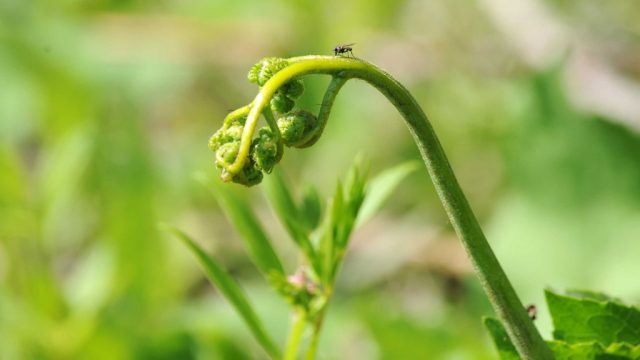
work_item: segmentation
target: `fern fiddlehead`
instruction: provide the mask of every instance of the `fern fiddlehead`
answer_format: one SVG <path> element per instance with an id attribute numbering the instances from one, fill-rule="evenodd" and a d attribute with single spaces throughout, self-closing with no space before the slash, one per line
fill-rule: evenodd
<path id="1" fill-rule="evenodd" d="M 250 81 L 259 85 L 260 90 L 252 103 L 229 114 L 220 129 L 212 137 L 209 143 L 211 150 L 215 152 L 216 165 L 222 169 L 222 179 L 250 186 L 261 182 L 264 172 L 269 173 L 282 156 L 283 146 L 302 148 L 310 146 L 318 140 L 328 119 L 334 99 L 346 81 L 350 79 L 362 79 L 378 89 L 401 113 L 419 149 L 446 212 L 474 265 L 478 277 L 494 309 L 504 324 L 511 339 L 523 359 L 539 360 L 554 359 L 552 354 L 528 316 L 487 241 L 460 187 L 436 135 L 425 114 L 406 88 L 381 69 L 360 59 L 335 56 L 304 56 L 285 59 L 267 57 L 252 67 L 248 75 Z M 310 74 L 327 74 L 333 77 L 327 89 L 318 116 L 304 110 L 295 108 L 295 101 L 303 92 L 301 77 Z M 268 126 L 258 130 L 258 137 L 253 139 L 260 115 L 265 117 Z"/>

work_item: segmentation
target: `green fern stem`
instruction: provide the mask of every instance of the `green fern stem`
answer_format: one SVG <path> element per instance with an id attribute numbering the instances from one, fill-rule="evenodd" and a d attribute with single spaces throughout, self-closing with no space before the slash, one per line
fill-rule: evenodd
<path id="1" fill-rule="evenodd" d="M 379 90 L 397 109 L 402 115 L 418 147 L 438 195 L 453 226 L 471 259 L 479 279 L 495 311 L 504 324 L 510 337 L 523 359 L 532 360 L 546 360 L 554 357 L 530 319 L 486 239 L 461 189 L 439 141 L 426 115 L 407 89 L 387 73 L 372 64 L 359 59 L 329 56 L 304 56 L 287 59 L 289 65 L 276 73 L 265 83 L 251 105 L 242 135 L 238 155 L 235 160 L 226 170 L 233 174 L 238 173 L 242 168 L 249 155 L 252 138 L 260 116 L 269 107 L 269 102 L 278 89 L 292 79 L 311 74 L 327 74 L 334 77 L 324 98 L 329 101 L 326 109 L 324 103 L 319 118 L 325 122 L 332 103 L 338 91 L 347 80 L 352 78 L 364 80 Z M 318 131 L 311 139 L 309 145 L 316 141 L 320 135 Z"/>

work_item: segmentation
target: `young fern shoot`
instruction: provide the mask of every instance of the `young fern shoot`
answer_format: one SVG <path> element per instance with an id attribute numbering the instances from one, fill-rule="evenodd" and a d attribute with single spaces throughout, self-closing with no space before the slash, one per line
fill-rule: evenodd
<path id="1" fill-rule="evenodd" d="M 554 359 L 552 354 L 533 324 L 487 241 L 460 187 L 435 133 L 425 114 L 406 88 L 387 73 L 372 64 L 356 58 L 336 56 L 303 56 L 286 59 L 278 58 L 265 58 L 251 68 L 248 77 L 250 81 L 260 86 L 258 94 L 250 104 L 230 113 L 225 119 L 222 128 L 215 133 L 208 144 L 215 153 L 216 164 L 221 170 L 223 180 L 250 186 L 260 183 L 264 173 L 269 174 L 282 157 L 284 147 L 304 148 L 313 145 L 320 137 L 328 119 L 333 102 L 343 85 L 350 79 L 362 79 L 378 89 L 397 109 L 404 119 L 416 143 L 445 210 L 458 236 L 462 242 L 474 266 L 478 277 L 495 311 L 500 319 L 519 354 L 524 359 L 539 360 Z M 318 115 L 295 107 L 295 101 L 303 92 L 302 77 L 310 74 L 326 74 L 332 77 Z M 261 115 L 265 118 L 267 125 L 255 131 Z"/>

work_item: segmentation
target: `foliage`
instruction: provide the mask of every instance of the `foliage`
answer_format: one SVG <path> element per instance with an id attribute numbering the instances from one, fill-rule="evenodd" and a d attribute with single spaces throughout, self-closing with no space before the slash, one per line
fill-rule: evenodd
<path id="1" fill-rule="evenodd" d="M 365 215 L 370 218 L 401 180 L 415 170 L 414 164 L 403 164 L 384 172 L 374 179 L 370 188 L 366 184 L 366 171 L 359 160 L 348 173 L 344 183 L 338 181 L 334 195 L 321 221 L 319 209 L 323 207 L 316 195 L 307 195 L 300 201 L 296 201 L 282 174 L 278 171 L 271 177 L 265 190 L 271 202 L 274 211 L 287 230 L 292 240 L 304 256 L 305 261 L 299 265 L 293 274 L 286 275 L 268 237 L 246 203 L 213 181 L 209 181 L 201 176 L 200 181 L 211 189 L 230 220 L 241 234 L 247 249 L 256 265 L 263 273 L 273 289 L 281 295 L 291 306 L 292 316 L 296 320 L 291 329 L 291 338 L 284 357 L 293 359 L 297 356 L 301 333 L 307 323 L 313 327 L 313 336 L 306 356 L 309 360 L 314 356 L 326 309 L 334 290 L 337 273 L 345 255 L 351 234 L 357 223 L 361 224 L 368 219 L 358 221 L 366 193 L 370 191 L 377 195 L 374 200 L 367 203 Z M 182 240 L 198 259 L 212 283 L 233 306 L 248 326 L 258 342 L 272 358 L 279 358 L 280 351 L 265 331 L 261 321 L 239 286 L 219 262 L 209 255 L 185 233 L 169 226 L 169 231 Z M 305 194 L 317 194 L 314 190 Z"/>
<path id="2" fill-rule="evenodd" d="M 557 360 L 611 360 L 620 359 L 635 360 L 640 358 L 640 309 L 623 304 L 602 294 L 582 291 L 570 292 L 566 295 L 560 295 L 548 290 L 545 293 L 549 309 L 554 325 L 553 340 L 547 341 Z M 506 360 L 520 359 L 505 330 L 498 320 L 491 318 L 485 318 L 485 324 L 493 339 L 501 359 Z"/>
<path id="3" fill-rule="evenodd" d="M 638 1 L 537 1 L 580 45 L 568 40 L 551 77 L 548 63 L 531 64 L 526 60 L 537 55 L 545 30 L 525 39 L 502 26 L 525 27 L 523 22 L 497 21 L 487 2 L 463 6 L 453 1 L 280 1 L 276 2 L 111 0 L 35 1 L 7 0 L 0 5 L 0 351 L 1 359 L 256 359 L 265 354 L 228 303 L 209 284 L 186 246 L 156 228 L 158 222 L 171 223 L 190 235 L 242 285 L 277 345 L 285 341 L 287 307 L 265 287 L 264 276 L 243 252 L 243 241 L 228 224 L 214 198 L 191 178 L 195 172 L 210 171 L 212 158 L 202 147 L 226 112 L 254 94 L 256 86 L 240 81 L 248 68 L 265 54 L 295 55 L 312 52 L 330 55 L 336 44 L 355 42 L 354 55 L 377 63 L 399 77 L 428 111 L 459 180 L 519 294 L 528 302 L 543 303 L 542 286 L 593 288 L 637 300 L 639 283 L 628 279 L 639 272 L 640 157 L 637 125 L 615 100 L 630 99 L 624 91 L 601 91 L 601 86 L 575 86 L 574 81 L 592 72 L 591 63 L 629 84 L 637 82 Z M 324 358 L 410 359 L 414 355 L 435 359 L 496 359 L 477 318 L 492 309 L 467 266 L 425 173 L 419 172 L 402 183 L 384 209 L 355 236 L 326 319 L 320 346 Z M 392 108 L 359 81 L 346 85 L 331 114 L 337 119 L 326 127 L 327 136 L 303 153 L 288 153 L 283 163 L 292 184 L 313 183 L 326 197 L 358 151 L 368 154 L 372 175 L 389 166 L 418 159 L 419 154 Z M 294 259 L 279 233 L 258 188 L 234 193 L 249 203 L 271 237 L 286 270 Z M 296 106 L 315 112 L 326 86 L 323 77 L 310 76 Z M 573 100 L 581 93 L 596 93 L 607 105 L 595 109 Z M 309 219 L 318 219 L 314 200 L 300 200 Z M 317 194 L 304 188 L 295 199 L 313 199 Z M 536 323 L 546 333 L 547 322 Z"/>
<path id="4" fill-rule="evenodd" d="M 347 81 L 353 79 L 363 80 L 381 92 L 400 114 L 412 135 L 446 213 L 474 266 L 488 299 L 506 326 L 518 353 L 527 359 L 545 360 L 552 359 L 552 354 L 524 310 L 519 299 L 492 250 L 460 186 L 427 116 L 408 90 L 388 73 L 371 63 L 354 57 L 335 56 L 309 55 L 285 59 L 265 58 L 249 71 L 249 81 L 258 79 L 261 86 L 253 102 L 230 113 L 225 119 L 221 128 L 213 136 L 210 146 L 217 159 L 226 158 L 225 147 L 217 141 L 237 118 L 246 116 L 241 138 L 234 142 L 234 153 L 229 162 L 217 162 L 223 181 L 231 181 L 250 186 L 260 183 L 261 173 L 255 162 L 257 152 L 252 140 L 260 116 L 264 116 L 280 149 L 286 146 L 304 148 L 315 144 L 323 132 L 337 94 Z M 320 261 L 308 241 L 302 240 L 303 249 L 316 275 L 321 277 L 326 285 L 334 282 L 338 262 L 344 255 L 346 244 L 362 200 L 362 186 L 355 185 L 347 194 L 345 206 L 339 185 L 333 202 L 332 223 L 328 232 L 333 239 L 328 240 L 320 239 Z M 299 77 L 311 74 L 323 74 L 332 76 L 327 88 L 317 117 L 308 111 L 300 110 L 285 115 L 285 121 L 275 121 L 269 106 L 273 107 L 273 99 L 293 81 L 299 81 Z M 289 348 L 294 350 L 286 352 L 285 359 L 294 358 L 303 326 L 296 323 Z M 260 176 L 254 183 L 245 181 L 247 171 L 258 172 Z M 308 358 L 313 358 L 317 341 L 313 337 Z M 359 176 L 356 171 L 350 180 L 357 185 Z M 299 316 L 298 322 L 303 322 L 308 310 L 306 306 L 304 316 Z M 294 238 L 298 238 L 299 231 L 294 230 Z M 316 330 L 322 325 L 321 315 Z M 260 76 L 267 74 L 261 83 Z M 344 205 L 348 212 L 340 210 Z M 290 229 L 293 222 L 287 221 Z"/>

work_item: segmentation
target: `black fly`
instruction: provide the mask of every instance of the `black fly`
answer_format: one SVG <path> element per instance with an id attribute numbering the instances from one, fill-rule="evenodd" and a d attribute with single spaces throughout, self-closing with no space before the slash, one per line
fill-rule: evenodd
<path id="1" fill-rule="evenodd" d="M 353 57 L 352 48 L 353 45 L 355 45 L 355 43 L 352 43 L 350 44 L 339 45 L 337 46 L 333 49 L 334 51 L 334 55 L 336 56 L 339 54 L 350 54 L 352 58 Z"/>

